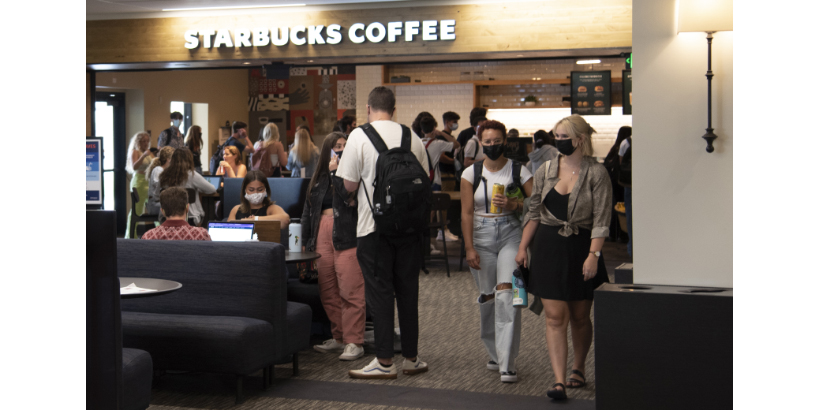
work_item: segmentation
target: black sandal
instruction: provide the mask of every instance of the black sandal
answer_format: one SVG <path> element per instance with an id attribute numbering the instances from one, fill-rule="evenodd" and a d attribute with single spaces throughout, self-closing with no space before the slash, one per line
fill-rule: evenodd
<path id="1" fill-rule="evenodd" d="M 567 386 L 565 387 L 572 388 L 581 388 L 585 386 L 586 385 L 585 378 L 583 374 L 583 373 L 578 370 L 572 370 L 571 374 L 580 376 L 582 380 L 578 380 L 578 379 L 571 376 L 570 377 L 567 381 Z"/>
<path id="2" fill-rule="evenodd" d="M 566 390 L 565 392 L 566 386 L 561 383 L 555 383 L 552 388 L 547 391 L 547 396 L 555 400 L 562 400 L 567 399 Z M 562 387 L 562 389 L 556 389 L 556 385 Z"/>

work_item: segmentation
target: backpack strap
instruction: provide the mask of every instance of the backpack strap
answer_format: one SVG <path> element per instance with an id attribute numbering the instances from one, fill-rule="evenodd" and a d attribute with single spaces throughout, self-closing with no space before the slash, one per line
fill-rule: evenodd
<path id="1" fill-rule="evenodd" d="M 520 176 L 522 164 L 519 162 L 514 160 L 510 160 L 513 161 L 512 166 L 512 173 L 513 183 L 517 186 L 521 186 L 520 180 L 521 180 Z"/>
<path id="2" fill-rule="evenodd" d="M 475 162 L 473 165 L 474 170 L 473 187 L 473 193 L 474 195 L 477 190 L 477 188 L 482 179 L 483 167 L 483 160 L 482 160 Z"/>
<path id="3" fill-rule="evenodd" d="M 368 137 L 376 149 L 379 154 L 387 151 L 388 149 L 386 145 L 381 137 L 371 124 L 367 123 L 360 126 L 360 127 L 365 133 Z M 402 143 L 404 142 L 404 138 L 402 138 Z M 409 146 L 409 140 L 408 143 Z"/>
<path id="4" fill-rule="evenodd" d="M 411 152 L 411 130 L 403 124 L 400 124 L 402 131 L 402 135 L 400 147 L 404 149 L 409 152 Z"/>

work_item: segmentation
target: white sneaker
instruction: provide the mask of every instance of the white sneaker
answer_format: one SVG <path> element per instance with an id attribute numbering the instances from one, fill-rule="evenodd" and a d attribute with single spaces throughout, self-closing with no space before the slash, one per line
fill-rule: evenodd
<path id="1" fill-rule="evenodd" d="M 458 241 L 459 239 L 459 237 L 452 233 L 448 230 L 445 230 L 445 234 L 444 234 L 448 242 L 449 241 Z"/>
<path id="2" fill-rule="evenodd" d="M 349 377 L 356 379 L 397 379 L 397 369 L 394 363 L 389 366 L 382 366 L 379 362 L 377 358 L 374 358 L 368 365 L 361 369 L 357 370 L 349 370 Z"/>
<path id="3" fill-rule="evenodd" d="M 434 245 L 431 244 L 430 256 L 431 255 L 436 255 L 434 256 L 441 255 L 442 253 L 442 251 L 436 249 Z"/>
<path id="4" fill-rule="evenodd" d="M 345 346 L 343 343 L 339 343 L 334 339 L 329 339 L 325 341 L 320 345 L 314 345 L 314 350 L 315 350 L 321 353 L 335 352 L 344 350 Z"/>
<path id="5" fill-rule="evenodd" d="M 501 372 L 501 377 L 500 375 L 501 382 L 506 383 L 514 383 L 518 381 L 518 378 L 516 372 L 513 372 L 509 371 L 507 372 Z"/>
<path id="6" fill-rule="evenodd" d="M 408 375 L 413 375 L 429 371 L 428 370 L 428 364 L 420 360 L 420 357 L 416 357 L 416 361 L 413 362 L 405 358 L 403 364 L 403 374 Z"/>
<path id="7" fill-rule="evenodd" d="M 344 351 L 339 357 L 340 360 L 345 361 L 350 361 L 355 360 L 363 356 L 364 352 L 364 348 L 352 343 L 350 343 L 345 346 Z"/>
<path id="8" fill-rule="evenodd" d="M 442 232 L 443 231 L 439 230 L 436 239 L 437 241 L 441 241 L 445 240 L 443 238 Z"/>
<path id="9" fill-rule="evenodd" d="M 493 371 L 499 371 L 499 364 L 494 361 L 490 360 L 487 364 L 487 369 Z"/>

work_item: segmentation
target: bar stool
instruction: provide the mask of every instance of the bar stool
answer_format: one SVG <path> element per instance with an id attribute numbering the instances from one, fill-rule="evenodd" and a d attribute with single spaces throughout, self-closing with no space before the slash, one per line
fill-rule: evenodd
<path id="1" fill-rule="evenodd" d="M 135 204 L 139 203 L 140 199 L 137 188 L 132 188 L 131 195 L 132 204 L 129 231 L 131 238 L 138 238 L 142 235 L 137 235 L 136 230 L 137 224 L 142 225 L 149 224 L 153 226 L 155 222 L 157 222 L 159 215 L 157 214 L 147 214 L 137 215 L 136 212 Z"/>

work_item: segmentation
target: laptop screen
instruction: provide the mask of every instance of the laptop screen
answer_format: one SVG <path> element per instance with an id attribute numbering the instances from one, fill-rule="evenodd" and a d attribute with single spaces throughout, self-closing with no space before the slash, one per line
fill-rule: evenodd
<path id="1" fill-rule="evenodd" d="M 248 241 L 252 239 L 253 230 L 254 226 L 253 223 L 231 222 L 209 222 L 208 227 L 208 232 L 211 237 L 212 241 Z"/>
<path id="2" fill-rule="evenodd" d="M 203 176 L 210 184 L 214 186 L 215 190 L 220 188 L 220 184 L 222 180 L 222 176 L 204 175 L 206 176 Z"/>

